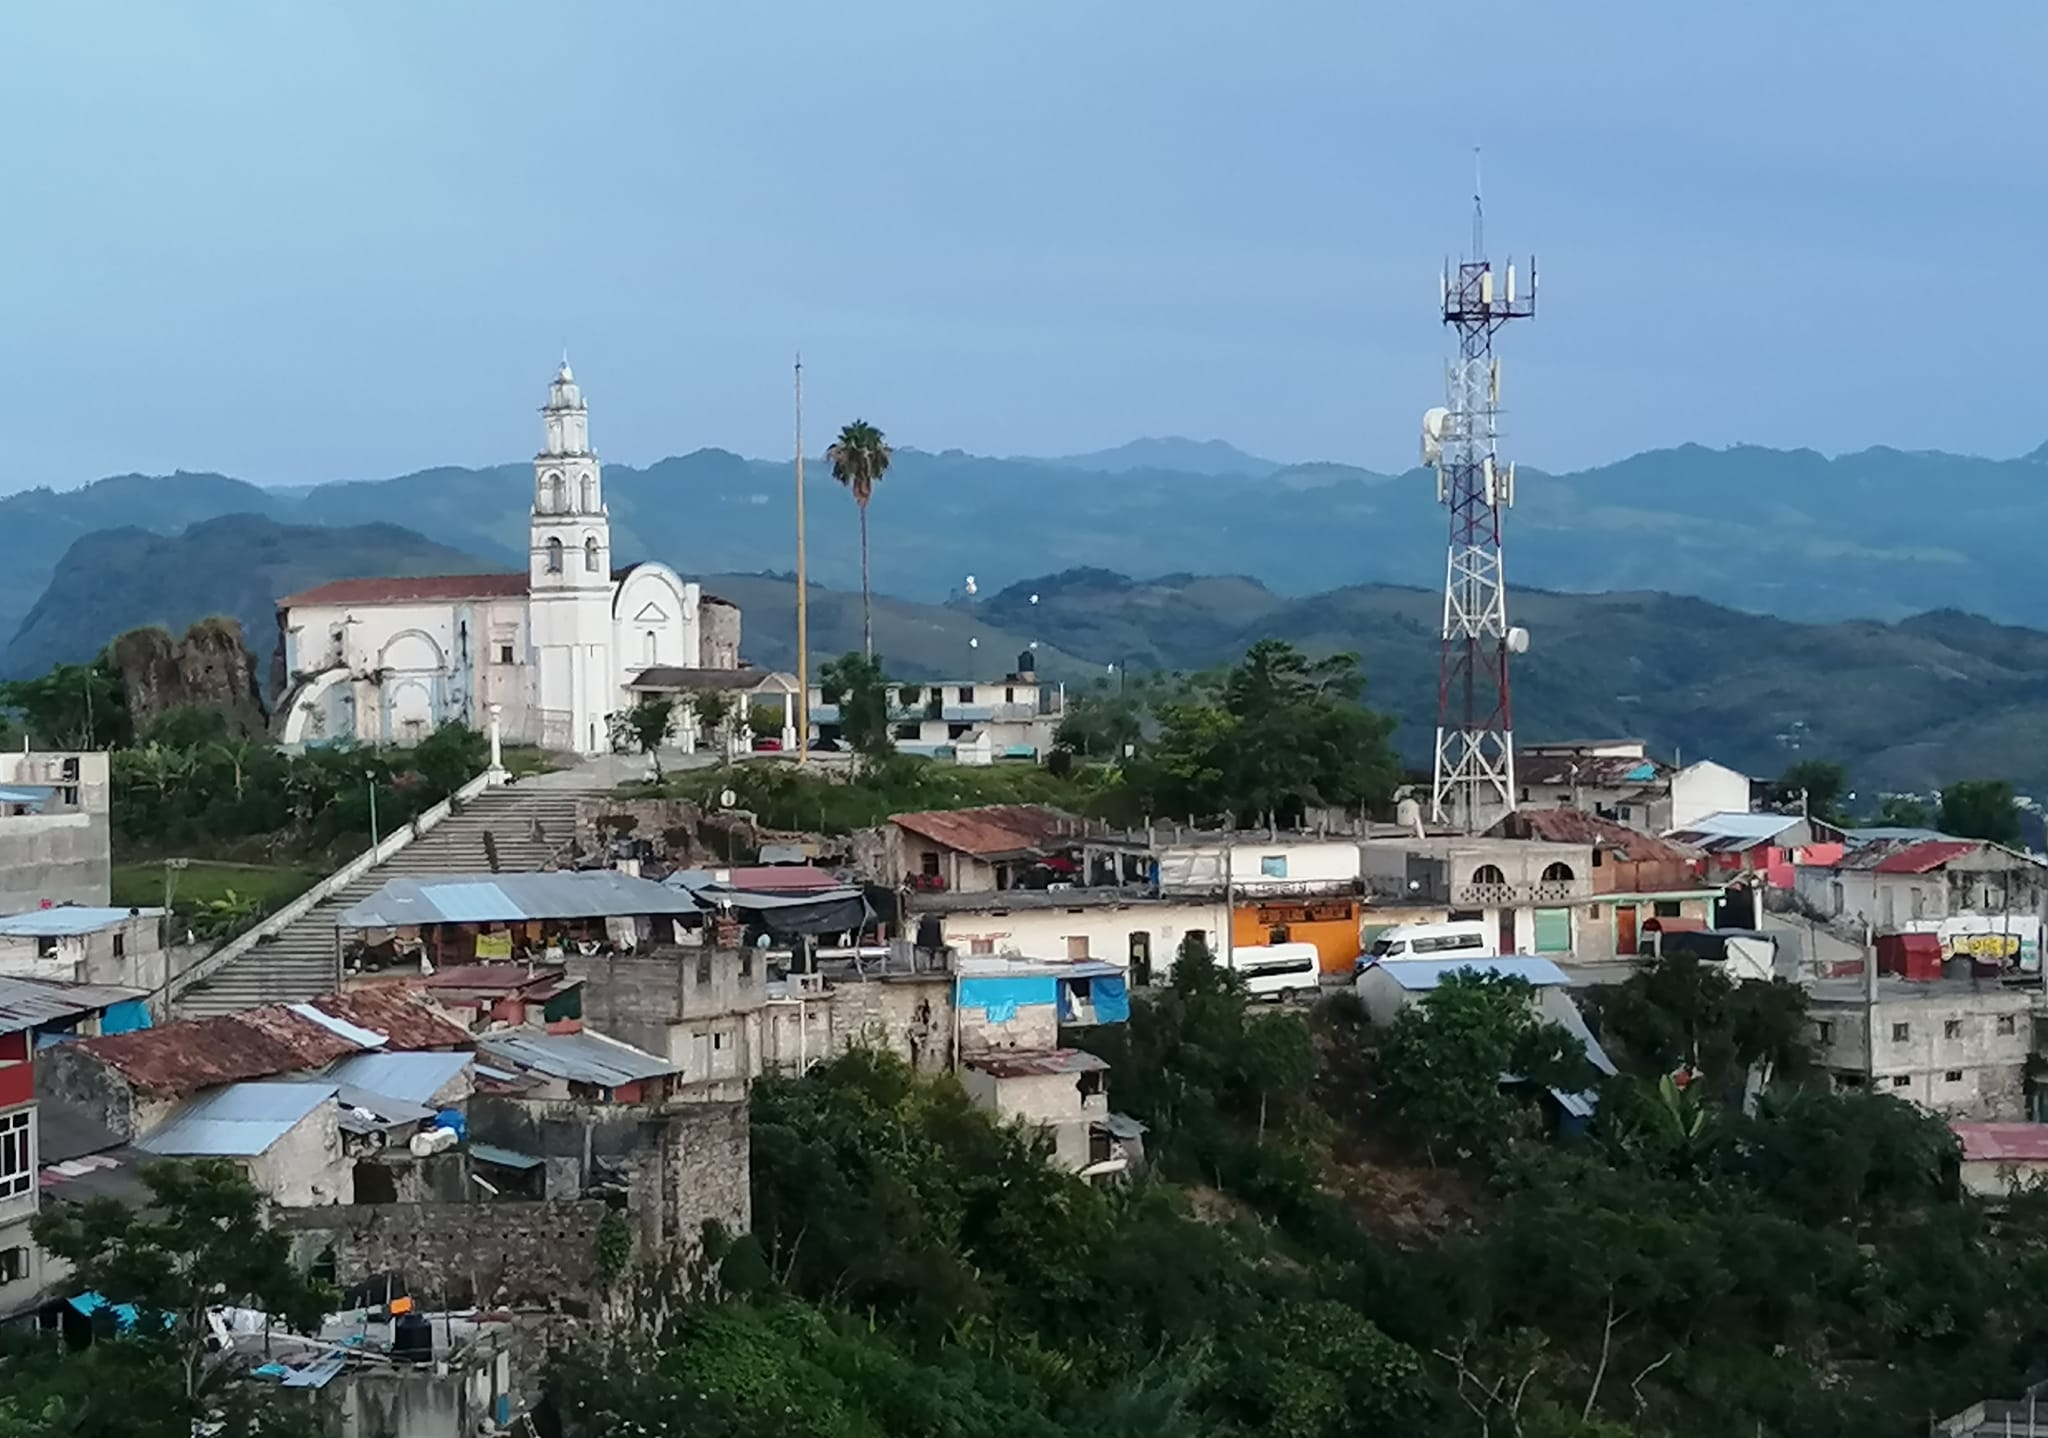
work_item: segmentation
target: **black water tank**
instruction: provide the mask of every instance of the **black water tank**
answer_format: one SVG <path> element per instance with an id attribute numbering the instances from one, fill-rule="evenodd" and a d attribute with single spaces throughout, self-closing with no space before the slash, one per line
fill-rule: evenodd
<path id="1" fill-rule="evenodd" d="M 416 1310 L 399 1315 L 393 1323 L 392 1355 L 393 1361 L 425 1364 L 433 1361 L 433 1341 L 431 1320 Z"/>
<path id="2" fill-rule="evenodd" d="M 1020 675 L 1029 675 L 1035 673 L 1035 653 L 1028 648 L 1019 654 L 1016 666 L 1016 672 Z"/>

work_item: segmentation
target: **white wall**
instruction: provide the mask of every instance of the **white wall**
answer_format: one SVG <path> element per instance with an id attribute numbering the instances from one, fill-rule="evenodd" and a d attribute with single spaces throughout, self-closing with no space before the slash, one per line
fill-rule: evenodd
<path id="1" fill-rule="evenodd" d="M 1006 912 L 949 913 L 939 916 L 945 942 L 964 953 L 1015 954 L 1037 959 L 1062 960 L 1070 957 L 1070 938 L 1087 940 L 1087 957 L 1128 967 L 1132 933 L 1146 934 L 1151 954 L 1153 983 L 1163 983 L 1181 942 L 1191 931 L 1202 930 L 1213 952 L 1221 955 L 1229 922 L 1229 910 L 1220 902 L 1171 902 L 1117 907 L 1090 906 L 1078 909 L 1019 909 Z"/>
<path id="2" fill-rule="evenodd" d="M 1751 787 L 1749 777 L 1714 761 L 1699 761 L 1675 772 L 1670 780 L 1670 813 L 1666 822 L 1669 831 L 1687 829 L 1698 820 L 1717 813 L 1747 813 L 1751 807 Z"/>
<path id="3" fill-rule="evenodd" d="M 700 617 L 701 591 L 698 583 L 685 581 L 666 565 L 645 561 L 633 568 L 619 585 L 613 601 L 615 685 L 623 698 L 625 688 L 642 670 L 656 665 L 689 668 L 703 667 Z"/>
<path id="4" fill-rule="evenodd" d="M 446 721 L 465 690 L 469 693 L 472 723 L 481 728 L 486 704 L 503 705 L 502 731 L 509 742 L 535 742 L 529 711 L 530 658 L 526 600 L 521 596 L 383 604 L 294 606 L 286 615 L 292 673 L 314 674 L 339 665 L 359 677 L 382 672 L 381 684 L 362 677 L 345 686 L 355 711 L 348 733 L 335 733 L 341 691 L 327 691 L 316 704 L 316 714 L 296 715 L 285 731 L 287 743 L 350 738 L 362 743 L 405 742 Z M 417 735 L 405 721 L 426 718 Z M 506 664 L 501 655 L 509 644 L 513 660 Z"/>
<path id="5" fill-rule="evenodd" d="M 246 1161 L 252 1182 L 274 1202 L 285 1207 L 308 1207 L 353 1203 L 352 1169 L 344 1162 L 338 1124 L 338 1107 L 332 1098 L 315 1109 L 262 1154 Z"/>
<path id="6" fill-rule="evenodd" d="M 1166 890 L 1221 888 L 1226 878 L 1238 893 L 1248 895 L 1297 892 L 1306 887 L 1350 883 L 1361 876 L 1357 839 L 1314 841 L 1236 839 L 1229 842 L 1193 843 L 1162 847 L 1159 852 L 1160 883 Z M 1267 873 L 1268 860 L 1282 872 Z"/>

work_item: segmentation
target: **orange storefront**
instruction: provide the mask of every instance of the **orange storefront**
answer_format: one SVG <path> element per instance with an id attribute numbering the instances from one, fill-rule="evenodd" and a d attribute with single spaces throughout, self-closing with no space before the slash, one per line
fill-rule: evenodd
<path id="1" fill-rule="evenodd" d="M 1318 952 L 1320 970 L 1326 974 L 1351 974 L 1362 951 L 1359 901 L 1352 897 L 1241 903 L 1233 910 L 1232 937 L 1233 947 L 1254 947 L 1286 942 L 1314 944 Z"/>

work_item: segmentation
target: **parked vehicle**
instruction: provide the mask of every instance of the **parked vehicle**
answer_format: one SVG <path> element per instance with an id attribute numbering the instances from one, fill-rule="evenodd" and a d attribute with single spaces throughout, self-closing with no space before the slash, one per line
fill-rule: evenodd
<path id="1" fill-rule="evenodd" d="M 1249 996 L 1284 1001 L 1291 997 L 1315 998 L 1320 993 L 1320 960 L 1316 946 L 1306 943 L 1284 943 L 1272 945 L 1234 948 L 1230 953 L 1228 967 L 1243 978 Z"/>
<path id="2" fill-rule="evenodd" d="M 1474 957 L 1499 957 L 1497 934 L 1490 924 L 1475 920 L 1403 925 L 1394 926 L 1382 932 L 1358 963 L 1360 969 L 1380 959 Z"/>

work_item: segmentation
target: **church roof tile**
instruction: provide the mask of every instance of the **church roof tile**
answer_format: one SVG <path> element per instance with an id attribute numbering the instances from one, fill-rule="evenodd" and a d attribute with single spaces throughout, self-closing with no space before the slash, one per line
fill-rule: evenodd
<path id="1" fill-rule="evenodd" d="M 448 600 L 523 597 L 529 592 L 529 575 L 516 573 L 341 579 L 287 596 L 278 601 L 279 609 L 316 605 L 366 605 Z"/>

